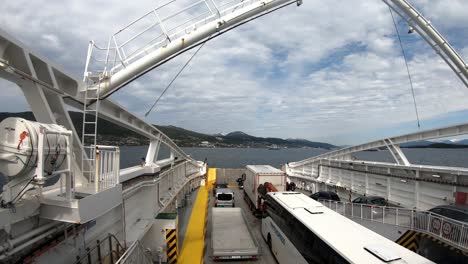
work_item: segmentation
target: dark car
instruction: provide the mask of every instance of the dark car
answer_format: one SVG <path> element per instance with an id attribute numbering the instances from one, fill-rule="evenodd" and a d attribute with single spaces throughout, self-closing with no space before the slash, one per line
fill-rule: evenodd
<path id="1" fill-rule="evenodd" d="M 459 221 L 468 223 L 468 205 L 440 205 L 442 206 L 437 206 L 427 211 L 431 212 Z"/>
<path id="2" fill-rule="evenodd" d="M 427 211 L 416 213 L 413 219 L 414 221 L 413 225 L 415 229 L 421 229 L 430 231 L 430 232 L 443 237 L 449 240 L 459 242 L 461 237 L 463 243 L 468 243 L 468 238 L 461 235 L 466 233 L 465 228 L 463 223 L 468 223 L 468 205 L 439 205 Z"/>
<path id="3" fill-rule="evenodd" d="M 359 197 L 353 200 L 352 203 L 363 204 L 373 205 L 382 206 L 388 206 L 388 202 L 387 201 L 384 197 L 376 196 L 361 196 L 363 197 Z"/>
<path id="4" fill-rule="evenodd" d="M 338 195 L 334 192 L 330 191 L 320 191 L 315 193 L 311 195 L 310 194 L 310 199 L 311 198 L 315 200 L 327 200 L 340 201 L 340 199 Z"/>
<path id="5" fill-rule="evenodd" d="M 217 189 L 220 188 L 228 188 L 228 184 L 226 183 L 215 183 L 213 189 L 213 196 L 216 196 Z"/>

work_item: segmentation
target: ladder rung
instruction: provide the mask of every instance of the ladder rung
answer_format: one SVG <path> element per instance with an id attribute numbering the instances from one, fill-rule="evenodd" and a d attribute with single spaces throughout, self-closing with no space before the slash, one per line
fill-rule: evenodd
<path id="1" fill-rule="evenodd" d="M 84 134 L 84 136 L 91 136 L 95 137 L 97 135 L 93 134 Z"/>
<path id="2" fill-rule="evenodd" d="M 86 109 L 85 112 L 97 112 L 97 110 L 95 109 Z"/>
<path id="3" fill-rule="evenodd" d="M 94 148 L 95 148 L 95 146 L 84 146 L 84 148 L 91 148 L 89 149 Z"/>
<path id="4" fill-rule="evenodd" d="M 86 121 L 83 123 L 88 124 L 97 124 L 97 122 L 92 122 Z"/>

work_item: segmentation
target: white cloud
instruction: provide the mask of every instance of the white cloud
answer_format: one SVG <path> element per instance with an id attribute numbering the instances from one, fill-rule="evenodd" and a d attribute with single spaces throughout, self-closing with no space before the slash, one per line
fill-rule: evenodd
<path id="1" fill-rule="evenodd" d="M 54 49 L 58 51 L 63 51 L 63 48 L 61 42 L 57 36 L 53 34 L 45 34 L 41 36 L 41 46 L 46 47 L 48 47 Z"/>
<path id="2" fill-rule="evenodd" d="M 164 124 L 171 124 L 208 133 L 239 130 L 261 136 L 270 136 L 304 138 L 321 138 L 325 135 L 335 139 L 346 132 L 362 131 L 372 137 L 372 129 L 414 120 L 414 109 L 405 66 L 387 7 L 381 1 L 354 0 L 305 1 L 299 8 L 294 5 L 240 27 L 218 38 L 208 42 L 166 94 L 148 120 Z M 85 1 L 31 1 L 19 0 L 3 2 L 0 26 L 32 46 L 40 40 L 36 48 L 78 75 L 82 74 L 88 41 L 92 39 L 104 46 L 111 34 L 154 6 L 154 1 L 138 0 L 124 3 Z M 415 36 L 404 34 L 402 38 L 410 58 L 409 63 L 421 117 L 427 119 L 442 114 L 466 108 L 467 90 L 433 50 Z M 131 110 L 143 116 L 168 83 L 193 52 L 191 51 L 155 70 L 111 96 Z M 434 1 L 416 0 L 416 6 L 426 13 L 436 27 L 440 26 L 462 50 L 463 57 L 468 58 L 468 39 L 455 35 L 452 30 L 467 31 L 467 23 L 463 11 L 468 9 L 468 1 Z M 0 97 L 0 111 L 8 111 L 5 103 L 6 97 Z M 342 143 L 354 143 L 344 135 Z"/>

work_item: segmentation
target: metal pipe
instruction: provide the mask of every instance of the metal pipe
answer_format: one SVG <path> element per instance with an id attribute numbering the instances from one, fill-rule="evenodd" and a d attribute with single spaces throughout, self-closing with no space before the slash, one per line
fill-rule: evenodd
<path id="1" fill-rule="evenodd" d="M 60 226 L 57 226 L 42 234 L 31 239 L 10 251 L 6 252 L 1 255 L 0 256 L 0 260 L 3 260 L 16 253 L 33 244 L 44 238 L 57 232 L 65 226 L 65 224 L 61 224 Z"/>
<path id="2" fill-rule="evenodd" d="M 13 247 L 30 238 L 47 230 L 51 228 L 60 224 L 62 223 L 58 222 L 50 222 L 26 233 L 18 237 L 8 241 L 7 243 Z M 6 246 L 1 246 L 0 244 L 0 253 L 8 249 L 10 247 Z"/>

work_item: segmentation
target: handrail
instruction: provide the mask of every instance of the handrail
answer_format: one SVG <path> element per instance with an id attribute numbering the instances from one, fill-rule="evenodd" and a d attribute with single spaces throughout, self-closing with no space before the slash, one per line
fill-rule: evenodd
<path id="1" fill-rule="evenodd" d="M 196 0 L 186 6 L 180 7 L 176 4 L 169 6 L 176 1 L 171 1 L 163 5 L 152 9 L 114 33 L 109 37 L 113 40 L 106 50 L 96 49 L 105 53 L 106 58 L 105 63 L 97 63 L 93 67 L 95 72 L 103 72 L 112 79 L 113 76 L 127 68 L 135 62 L 139 61 L 147 55 L 154 51 L 164 47 L 171 51 L 168 47 L 173 41 L 182 42 L 181 49 L 197 43 L 186 42 L 184 35 L 190 35 L 190 39 L 195 35 L 199 38 L 206 38 L 205 33 L 198 32 L 198 28 L 206 25 L 208 29 L 214 33 L 239 23 L 244 20 L 280 6 L 282 7 L 294 3 L 301 4 L 302 0 L 234 0 L 217 6 L 214 0 Z M 112 83 L 118 87 L 122 83 L 109 80 L 109 84 Z M 102 94 L 108 95 L 108 91 L 103 89 Z M 158 15 L 158 13 L 163 13 L 168 14 L 163 17 Z M 120 61 L 114 65 L 112 61 Z M 111 48 L 117 52 L 111 53 Z M 130 67 L 132 72 L 135 67 Z M 200 42 L 194 39 L 192 41 Z M 157 35 L 156 39 L 153 35 Z"/>
<path id="2" fill-rule="evenodd" d="M 116 264 L 134 264 L 132 263 L 139 264 L 151 264 L 153 263 L 151 259 L 145 251 L 144 247 L 143 246 L 139 240 L 136 240 L 124 253 L 117 261 Z"/>
<path id="3" fill-rule="evenodd" d="M 95 157 L 96 157 L 96 163 L 95 184 L 97 190 L 102 190 L 107 189 L 113 187 L 119 183 L 120 171 L 120 152 L 119 147 L 113 146 L 107 146 L 97 145 Z"/>
<path id="4" fill-rule="evenodd" d="M 359 204 L 339 201 L 325 200 L 320 199 L 319 202 L 331 209 L 341 214 L 352 218 L 356 218 L 364 220 L 403 227 L 423 233 L 428 234 L 438 239 L 456 247 L 468 253 L 468 223 L 460 221 L 431 212 L 404 208 L 372 205 L 368 204 Z"/>
<path id="5" fill-rule="evenodd" d="M 86 254 L 80 257 L 78 255 L 76 258 L 75 264 L 82 264 L 84 263 L 89 264 L 93 264 L 93 252 L 96 251 L 97 255 L 98 263 L 103 263 L 104 256 L 102 254 L 102 245 L 107 241 L 109 246 L 108 251 L 110 259 L 110 263 L 113 264 L 115 259 L 119 258 L 125 249 L 120 243 L 116 236 L 113 234 L 109 233 L 105 239 L 96 241 L 96 245 L 90 248 L 86 248 Z M 113 247 L 112 241 L 115 241 L 116 244 L 115 251 Z"/>

